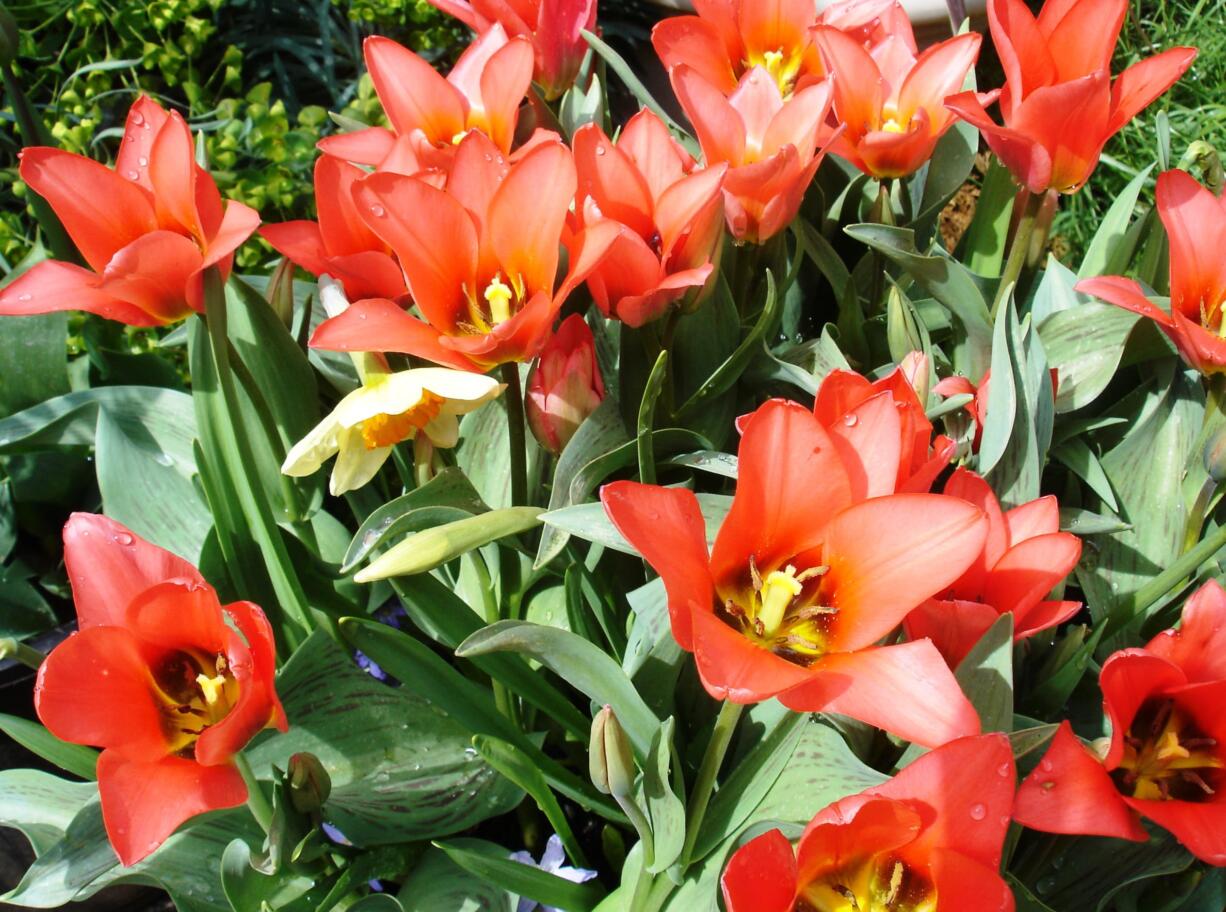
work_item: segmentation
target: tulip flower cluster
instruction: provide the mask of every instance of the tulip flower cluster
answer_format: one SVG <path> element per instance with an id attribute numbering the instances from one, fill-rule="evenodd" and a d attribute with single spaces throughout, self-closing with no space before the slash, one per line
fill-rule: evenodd
<path id="1" fill-rule="evenodd" d="M 923 47 L 897 0 L 702 0 L 649 33 L 679 108 L 657 102 L 599 28 L 596 0 L 429 0 L 474 33 L 447 72 L 388 36 L 366 36 L 361 53 L 385 120 L 319 136 L 313 217 L 273 223 L 218 191 L 182 114 L 143 94 L 131 105 L 112 167 L 56 148 L 26 147 L 18 173 L 69 253 L 30 264 L 0 288 L 2 316 L 79 310 L 71 370 L 41 321 L 0 320 L 0 347 L 20 382 L 0 383 L 0 651 L 31 668 L 33 720 L 0 715 L 0 729 L 85 783 L 0 770 L 0 822 L 27 832 L 39 858 L 5 901 L 48 909 L 125 878 L 163 886 L 183 909 L 577 909 L 612 912 L 736 912 L 1080 912 L 1088 908 L 1208 910 L 1226 858 L 1226 592 L 1215 580 L 1226 541 L 1220 457 L 1226 435 L 1226 202 L 1211 152 L 1179 158 L 1161 137 L 1154 209 L 1129 221 L 1149 172 L 1132 182 L 1079 266 L 1040 256 L 1055 207 L 1090 180 L 1107 142 L 1193 65 L 1194 48 L 1166 48 L 1111 77 L 1127 0 L 987 0 L 988 36 L 967 26 Z M 155 351 L 119 352 L 100 318 L 164 332 Z M 250 240 L 280 258 L 268 278 L 234 275 L 235 252 Z M 29 635 L 70 594 L 77 615 L 56 638 Z M 1060 880 L 1117 850 L 1129 852 L 1128 871 Z M 990 36 L 1005 82 L 980 92 L 979 52 Z M 641 104 L 623 122 L 610 114 L 615 79 Z M 967 200 L 978 206 L 961 240 L 944 233 Z M 62 572 L 46 533 L 65 516 Z M 13 82 L 12 106 L 22 124 L 36 114 Z M 1047 834 L 1122 839 L 1109 847 Z M 85 482 L 44 481 L 84 466 Z"/>

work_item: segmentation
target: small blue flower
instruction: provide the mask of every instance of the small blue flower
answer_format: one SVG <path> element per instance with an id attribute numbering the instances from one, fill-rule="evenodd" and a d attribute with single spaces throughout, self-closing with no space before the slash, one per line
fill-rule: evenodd
<path id="1" fill-rule="evenodd" d="M 597 871 L 564 866 L 565 854 L 561 838 L 554 833 L 549 839 L 539 864 L 528 851 L 520 851 L 511 854 L 510 859 L 556 875 L 573 883 L 584 883 L 597 877 Z M 539 908 L 544 912 L 562 912 L 554 907 L 540 906 L 535 900 L 521 898 L 516 912 L 533 912 Z"/>

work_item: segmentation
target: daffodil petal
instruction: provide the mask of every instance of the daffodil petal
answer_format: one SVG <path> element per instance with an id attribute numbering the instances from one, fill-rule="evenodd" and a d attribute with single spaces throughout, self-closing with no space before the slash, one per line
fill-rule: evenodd
<path id="1" fill-rule="evenodd" d="M 326 417 L 313 429 L 290 449 L 281 468 L 282 473 L 294 477 L 302 477 L 315 473 L 338 449 L 338 433 L 341 429 L 333 413 Z"/>
<path id="2" fill-rule="evenodd" d="M 339 446 L 338 457 L 333 469 L 330 481 L 330 490 L 333 496 L 339 496 L 349 491 L 362 487 L 372 479 L 391 453 L 391 447 L 365 448 L 361 432 L 346 428 L 342 430 L 338 438 Z"/>
<path id="3" fill-rule="evenodd" d="M 421 430 L 436 448 L 452 448 L 458 443 L 459 435 L 459 423 L 455 415 L 444 412 L 429 421 Z"/>

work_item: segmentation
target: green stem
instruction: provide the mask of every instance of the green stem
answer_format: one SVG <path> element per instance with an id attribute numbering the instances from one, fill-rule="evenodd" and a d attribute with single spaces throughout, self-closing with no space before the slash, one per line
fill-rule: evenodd
<path id="1" fill-rule="evenodd" d="M 659 353 L 647 381 L 637 418 L 637 433 L 636 450 L 638 459 L 640 480 L 642 484 L 656 484 L 653 439 L 656 404 L 664 384 L 667 372 L 668 352 L 662 349 Z"/>
<path id="2" fill-rule="evenodd" d="M 743 705 L 725 701 L 722 705 L 688 801 L 685 839 L 679 861 L 682 873 L 688 866 L 711 796 L 715 782 L 743 709 Z"/>
<path id="3" fill-rule="evenodd" d="M 1203 563 L 1211 558 L 1226 545 L 1226 526 L 1222 526 L 1179 557 L 1160 574 L 1121 603 L 1112 614 L 1108 627 L 1109 633 L 1131 622 L 1173 589 L 1180 585 Z"/>
<path id="4" fill-rule="evenodd" d="M 1027 193 L 1023 210 L 1016 229 L 990 314 L 994 320 L 1007 293 L 1018 281 L 1026 260 L 1037 217 L 1042 206 L 1044 194 Z"/>
<path id="5" fill-rule="evenodd" d="M 46 657 L 43 653 L 20 641 L 10 638 L 0 638 L 0 661 L 11 658 L 33 670 L 38 671 Z"/>
<path id="6" fill-rule="evenodd" d="M 240 752 L 234 755 L 234 762 L 247 788 L 248 794 L 247 804 L 253 816 L 266 835 L 269 831 L 272 823 L 273 811 L 269 801 L 244 754 Z"/>
<path id="7" fill-rule="evenodd" d="M 886 258 L 880 250 L 873 248 L 871 255 L 872 278 L 868 311 L 873 314 L 881 307 L 885 293 Z M 872 211 L 876 221 L 887 227 L 893 226 L 895 222 L 891 202 L 890 179 L 881 179 L 877 203 Z"/>
<path id="8" fill-rule="evenodd" d="M 632 797 L 615 796 L 615 800 L 630 821 L 640 838 L 643 848 L 643 857 L 644 867 L 654 863 L 654 838 L 651 826 L 647 819 Z M 644 877 L 639 880 L 649 880 L 649 877 Z M 636 907 L 632 903 L 631 910 Z M 636 895 L 639 890 L 636 886 Z"/>
<path id="9" fill-rule="evenodd" d="M 417 487 L 422 487 L 430 481 L 434 475 L 433 467 L 434 447 L 424 433 L 417 433 L 413 439 L 414 473 L 414 479 Z"/>
<path id="10" fill-rule="evenodd" d="M 479 549 L 474 549 L 465 555 L 470 562 L 477 579 L 477 583 L 480 589 L 484 618 L 487 625 L 492 625 L 503 618 L 494 592 L 492 579 L 487 565 Z M 501 714 L 511 720 L 515 721 L 515 709 L 511 695 L 504 684 L 496 678 L 491 678 L 492 687 L 496 706 Z"/>
<path id="11" fill-rule="evenodd" d="M 507 387 L 504 396 L 507 411 L 511 477 L 511 506 L 528 506 L 525 422 L 523 397 L 518 362 L 508 362 L 502 366 L 502 378 Z"/>

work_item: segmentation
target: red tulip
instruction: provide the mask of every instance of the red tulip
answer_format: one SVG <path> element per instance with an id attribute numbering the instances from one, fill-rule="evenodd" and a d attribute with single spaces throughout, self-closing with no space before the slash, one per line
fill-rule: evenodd
<path id="1" fill-rule="evenodd" d="M 614 145 L 594 123 L 582 127 L 574 134 L 573 145 L 578 178 L 577 212 L 588 222 L 611 219 L 623 226 L 604 261 L 588 276 L 588 285 L 601 311 L 636 328 L 659 318 L 671 304 L 708 281 L 722 236 L 723 208 L 721 185 L 726 165 L 696 170 L 693 158 L 674 140 L 657 116 L 644 108 L 628 122 Z"/>
<path id="2" fill-rule="evenodd" d="M 543 448 L 556 455 L 561 452 L 582 423 L 603 401 L 606 392 L 596 355 L 593 335 L 581 315 L 573 314 L 564 320 L 542 350 L 528 378 L 525 402 L 526 417 L 534 435 Z"/>
<path id="3" fill-rule="evenodd" d="M 262 226 L 260 233 L 277 251 L 315 276 L 330 275 L 342 284 L 348 298 L 382 297 L 395 298 L 406 292 L 403 275 L 388 246 L 363 222 L 353 197 L 353 185 L 367 173 L 364 169 L 324 154 L 315 165 L 315 198 L 319 221 L 300 220 Z"/>
<path id="4" fill-rule="evenodd" d="M 818 813 L 803 833 L 795 852 L 780 830 L 771 830 L 747 843 L 734 853 L 720 879 L 727 912 L 798 912 L 802 910 L 847 910 L 905 912 L 1013 912 L 1014 896 L 998 871 L 1015 783 L 1014 761 L 1007 737 L 1000 733 L 958 739 L 919 757 L 888 782 L 837 801 Z"/>
<path id="5" fill-rule="evenodd" d="M 325 153 L 355 163 L 407 174 L 430 168 L 448 169 L 460 139 L 471 130 L 484 133 L 503 154 L 510 152 L 520 105 L 530 85 L 533 63 L 533 48 L 526 38 L 508 38 L 503 26 L 495 24 L 467 48 L 445 79 L 427 61 L 391 39 L 373 35 L 364 41 L 364 57 L 374 85 L 392 128 L 374 127 L 324 138 L 317 146 Z"/>
<path id="6" fill-rule="evenodd" d="M 1013 815 L 1020 824 L 1046 832 L 1108 836 L 1138 841 L 1148 838 L 1138 819 L 1145 817 L 1171 832 L 1191 853 L 1212 865 L 1226 865 L 1226 721 L 1221 709 L 1226 698 L 1226 592 L 1213 580 L 1196 592 L 1185 605 L 1180 628 L 1159 634 L 1145 648 L 1117 651 L 1103 665 L 1099 680 L 1112 733 L 1104 753 L 1084 748 L 1065 721 L 1039 767 L 1021 784 Z"/>
<path id="7" fill-rule="evenodd" d="M 945 98 L 960 90 L 978 55 L 981 37 L 971 32 L 933 45 L 916 57 L 908 23 L 906 37 L 895 34 L 869 52 L 860 41 L 837 29 L 826 25 L 815 30 L 815 39 L 833 76 L 833 107 L 836 120 L 845 127 L 833 144 L 831 150 L 874 178 L 907 177 L 932 157 L 937 142 L 957 119 L 944 105 Z"/>
<path id="8" fill-rule="evenodd" d="M 980 130 L 991 149 L 1012 172 L 1018 183 L 1035 194 L 1052 189 L 1067 193 L 1075 192 L 1089 178 L 1107 141 L 1186 72 L 1196 55 L 1195 48 L 1176 47 L 1129 67 L 1112 84 L 1109 64 L 1127 9 L 1127 0 L 1048 0 L 1036 20 L 1023 0 L 989 0 L 988 13 L 991 32 L 1006 76 L 1004 88 L 990 94 L 965 92 L 948 99 L 947 106 Z M 1004 126 L 996 125 L 984 108 L 998 97 Z"/>
<path id="9" fill-rule="evenodd" d="M 1049 495 L 1003 513 L 992 489 L 983 479 L 966 469 L 957 469 L 945 486 L 944 493 L 976 505 L 985 512 L 990 524 L 984 550 L 974 564 L 948 589 L 910 614 L 904 624 L 910 638 L 930 637 L 952 668 L 957 665 L 1001 614 L 1014 614 L 1014 640 L 1021 640 L 1070 619 L 1082 606 L 1079 602 L 1045 600 L 1053 588 L 1070 573 L 1081 555 L 1081 541 L 1072 533 L 1060 533 L 1058 503 Z"/>
<path id="10" fill-rule="evenodd" d="M 819 15 L 813 0 L 695 0 L 696 16 L 667 17 L 653 28 L 652 42 L 667 71 L 680 64 L 689 67 L 724 94 L 731 94 L 748 71 L 761 66 L 775 82 L 783 96 L 825 78 L 826 69 L 811 36 L 813 27 L 823 22 L 853 34 L 857 40 L 873 43 L 882 40 L 890 29 L 904 22 L 910 35 L 909 23 L 894 0 L 855 0 L 831 4 Z"/>
<path id="11" fill-rule="evenodd" d="M 53 734 L 66 741 L 103 747 L 97 768 L 102 814 L 108 836 L 123 865 L 131 865 L 152 853 L 182 822 L 207 811 L 241 805 L 248 792 L 232 758 L 257 732 L 271 725 L 286 730 L 286 718 L 274 689 L 274 647 L 271 629 L 261 609 L 248 601 L 221 606 L 215 591 L 188 562 L 143 540 L 119 524 L 102 516 L 76 513 L 64 527 L 65 561 L 77 608 L 79 630 L 53 650 L 39 670 L 34 702 L 40 719 Z"/>
<path id="12" fill-rule="evenodd" d="M 531 40 L 535 55 L 534 78 L 549 101 L 559 97 L 573 84 L 589 47 L 580 32 L 595 30 L 597 11 L 597 0 L 428 0 L 434 7 L 458 19 L 480 34 L 484 34 L 498 24 L 511 36 L 523 36 Z"/>
<path id="13" fill-rule="evenodd" d="M 729 230 L 737 240 L 760 243 L 787 227 L 796 214 L 825 152 L 817 147 L 832 100 L 829 82 L 809 85 L 794 92 L 785 103 L 775 79 L 761 66 L 747 71 L 733 93 L 727 97 L 697 71 L 683 64 L 671 68 L 670 76 L 675 93 L 693 125 L 708 168 L 722 162 L 729 165 L 724 181 L 725 214 Z"/>
<path id="14" fill-rule="evenodd" d="M 1169 238 L 1170 254 L 1170 314 L 1151 303 L 1137 282 L 1117 276 L 1086 279 L 1076 285 L 1077 290 L 1100 298 L 1154 320 L 1169 337 L 1189 365 L 1204 374 L 1226 372 L 1226 325 L 1223 321 L 1223 307 L 1226 300 L 1226 197 L 1216 197 L 1183 171 L 1173 170 L 1161 174 L 1157 180 L 1156 206 Z"/>
<path id="15" fill-rule="evenodd" d="M 346 351 L 391 351 L 413 354 L 447 366 L 483 371 L 505 362 L 530 360 L 542 349 L 564 300 L 603 258 L 619 230 L 613 222 L 600 222 L 575 233 L 567 230 L 567 218 L 576 188 L 575 166 L 569 150 L 559 142 L 541 142 L 511 165 L 484 135 L 471 132 L 460 144 L 451 173 L 442 189 L 423 179 L 394 173 L 375 173 L 356 183 L 353 195 L 365 223 L 396 252 L 421 320 L 386 298 L 362 299 L 318 327 L 310 343 L 315 347 Z M 554 289 L 561 242 L 569 247 L 568 271 L 559 288 Z"/>
<path id="16" fill-rule="evenodd" d="M 238 202 L 223 201 L 210 175 L 196 164 L 190 130 L 178 112 L 168 113 L 154 101 L 142 95 L 130 109 L 114 171 L 85 157 L 49 147 L 24 148 L 19 171 L 22 179 L 51 206 L 90 268 L 57 261 L 41 261 L 0 291 L 0 315 L 24 315 L 79 309 L 135 326 L 157 326 L 174 322 L 204 308 L 202 274 L 207 267 L 216 266 L 228 276 L 234 250 L 248 238 L 260 221 L 257 212 Z"/>
<path id="17" fill-rule="evenodd" d="M 874 383 L 849 370 L 834 370 L 825 377 L 817 393 L 814 412 L 840 450 L 857 499 L 895 493 L 926 493 L 953 456 L 955 444 L 942 434 L 932 441 L 933 426 L 901 367 Z"/>
<path id="18" fill-rule="evenodd" d="M 933 388 L 933 392 L 945 398 L 968 394 L 973 397 L 963 408 L 974 423 L 974 433 L 972 441 L 972 452 L 978 453 L 980 447 L 986 416 L 990 385 L 990 370 L 985 372 L 978 385 L 961 375 L 954 375 L 940 380 Z M 1054 382 L 1056 372 L 1053 368 L 1052 374 Z"/>
<path id="19" fill-rule="evenodd" d="M 600 497 L 613 524 L 663 578 L 668 594 L 672 632 L 680 647 L 694 653 L 702 684 L 714 698 L 749 704 L 776 696 L 791 709 L 844 713 L 930 747 L 978 731 L 978 719 L 934 646 L 924 641 L 884 647 L 875 646 L 915 607 L 959 578 L 981 550 L 987 523 L 979 509 L 955 498 L 924 494 L 901 494 L 856 501 L 854 482 L 835 442 L 809 410 L 785 400 L 770 400 L 744 423 L 736 494 L 709 555 L 699 505 L 691 491 L 620 481 L 604 486 Z"/>

